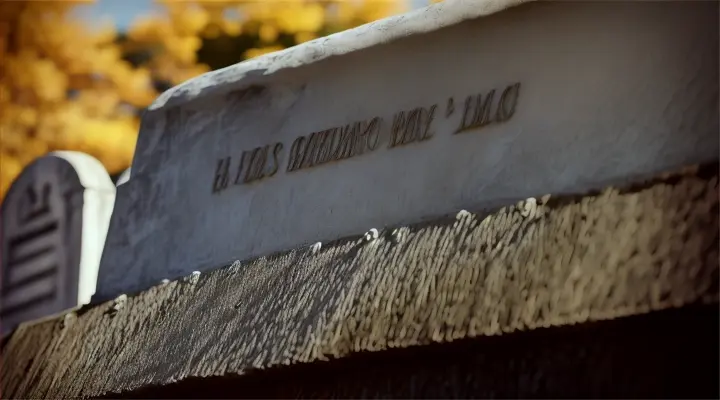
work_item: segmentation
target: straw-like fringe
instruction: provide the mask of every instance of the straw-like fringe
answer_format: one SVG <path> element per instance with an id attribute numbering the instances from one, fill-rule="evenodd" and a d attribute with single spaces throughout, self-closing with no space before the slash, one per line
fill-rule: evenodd
<path id="1" fill-rule="evenodd" d="M 718 301 L 718 177 L 716 164 L 709 175 L 694 170 L 628 191 L 609 189 L 597 195 L 574 198 L 528 200 L 502 209 L 484 218 L 464 211 L 454 219 L 367 235 L 245 262 L 153 288 L 138 295 L 103 304 L 56 319 L 20 326 L 4 348 L 2 376 L 4 397 L 88 397 L 164 384 L 189 377 L 204 377 L 347 356 L 352 353 L 413 346 L 626 316 L 702 302 L 713 303 Z"/>

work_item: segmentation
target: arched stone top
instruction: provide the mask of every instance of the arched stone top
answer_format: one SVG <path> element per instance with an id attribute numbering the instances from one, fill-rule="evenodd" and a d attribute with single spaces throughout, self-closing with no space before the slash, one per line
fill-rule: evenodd
<path id="1" fill-rule="evenodd" d="M 0 311 L 4 332 L 21 322 L 46 316 L 89 301 L 95 290 L 98 268 L 115 196 L 115 187 L 103 165 L 91 155 L 70 151 L 62 151 L 47 154 L 30 163 L 14 181 L 3 202 L 0 240 L 2 259 L 2 278 Z"/>

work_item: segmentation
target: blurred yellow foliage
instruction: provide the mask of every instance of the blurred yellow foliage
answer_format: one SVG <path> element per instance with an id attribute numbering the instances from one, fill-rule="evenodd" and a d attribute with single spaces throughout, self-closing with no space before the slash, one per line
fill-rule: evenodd
<path id="1" fill-rule="evenodd" d="M 122 60 L 121 50 L 114 44 L 116 32 L 110 24 L 91 29 L 73 18 L 71 12 L 74 7 L 89 1 L 18 1 L 0 0 L 0 196 L 4 195 L 11 182 L 28 163 L 50 151 L 67 149 L 86 152 L 100 159 L 111 172 L 119 171 L 129 166 L 133 154 L 138 125 L 135 115 L 123 111 L 122 104 L 140 107 L 148 104 L 156 95 L 151 83 L 149 71 L 132 67 Z"/>
<path id="2" fill-rule="evenodd" d="M 155 0 L 156 12 L 138 16 L 121 41 L 111 24 L 91 28 L 73 16 L 72 8 L 92 0 L 0 0 L 0 198 L 4 194 L 11 182 L 27 163 L 49 151 L 63 149 L 84 151 L 100 159 L 109 171 L 116 173 L 130 165 L 139 124 L 135 111 L 148 105 L 157 96 L 153 83 L 166 82 L 174 85 L 208 71 L 210 66 L 197 62 L 205 41 L 221 37 L 248 38 L 251 44 L 229 62 L 237 62 L 311 40 L 323 35 L 352 27 L 407 10 L 408 0 Z M 141 61 L 132 61 L 126 55 L 145 51 L 149 55 Z"/>
<path id="3" fill-rule="evenodd" d="M 242 55 L 245 59 L 255 57 L 287 47 L 287 41 L 281 42 L 281 36 L 288 35 L 298 44 L 317 38 L 322 31 L 329 27 L 334 31 L 346 29 L 406 11 L 409 5 L 408 0 L 187 0 L 156 0 L 155 4 L 159 7 L 160 13 L 139 17 L 127 32 L 134 48 L 141 47 L 160 49 L 145 66 L 152 71 L 153 78 L 176 85 L 189 78 L 208 71 L 209 66 L 197 63 L 197 53 L 202 44 L 201 39 L 213 39 L 224 35 L 234 37 L 245 35 L 258 38 L 257 46 L 244 51 Z M 232 60 L 237 63 L 243 59 Z"/>

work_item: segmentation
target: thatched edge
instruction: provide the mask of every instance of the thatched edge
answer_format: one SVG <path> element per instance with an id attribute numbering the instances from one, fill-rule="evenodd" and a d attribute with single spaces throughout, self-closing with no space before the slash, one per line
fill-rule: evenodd
<path id="1" fill-rule="evenodd" d="M 325 246 L 297 249 L 270 257 L 256 259 L 153 288 L 139 294 L 68 313 L 61 317 L 19 327 L 4 348 L 2 377 L 3 393 L 9 397 L 92 397 L 111 392 L 120 393 L 151 385 L 160 386 L 190 377 L 202 377 L 244 373 L 250 370 L 345 357 L 355 353 L 417 346 L 640 314 L 698 303 L 718 302 L 718 176 L 716 164 L 703 169 L 693 168 L 624 190 L 610 189 L 589 196 L 531 199 L 502 209 L 483 218 L 463 210 L 455 218 L 343 240 Z"/>

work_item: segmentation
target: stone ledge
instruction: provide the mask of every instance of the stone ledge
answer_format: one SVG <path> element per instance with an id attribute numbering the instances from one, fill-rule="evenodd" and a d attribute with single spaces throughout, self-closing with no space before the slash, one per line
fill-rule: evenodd
<path id="1" fill-rule="evenodd" d="M 110 393 L 103 397 L 109 399 L 174 398 L 321 399 L 430 399 L 550 398 L 707 399 L 718 398 L 718 330 L 720 320 L 716 305 L 690 306 L 612 320 L 521 332 L 478 340 L 466 339 L 448 343 L 356 355 L 338 360 L 297 365 L 240 375 L 186 379 L 173 384 L 122 393 Z"/>
<path id="2" fill-rule="evenodd" d="M 3 349 L 2 392 L 9 397 L 94 397 L 110 392 L 121 393 L 152 385 L 162 386 L 185 378 L 242 374 L 251 370 L 344 357 L 355 353 L 409 347 L 641 314 L 698 303 L 715 304 L 718 299 L 718 164 L 692 169 L 624 190 L 610 189 L 593 195 L 532 200 L 504 208 L 483 218 L 461 211 L 455 219 L 434 222 L 356 238 L 253 260 L 152 288 L 148 291 L 18 328 Z"/>

